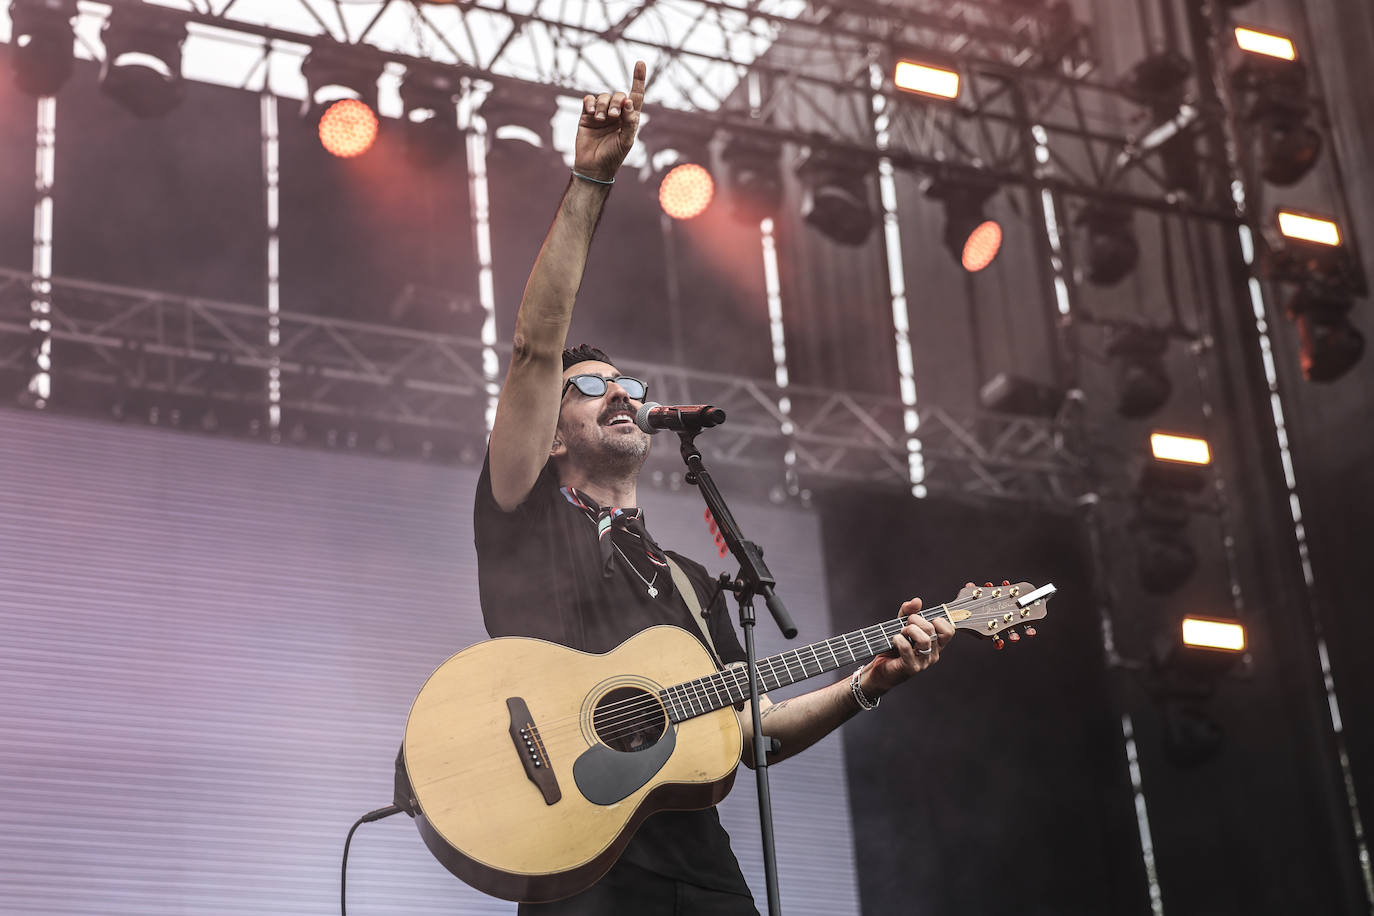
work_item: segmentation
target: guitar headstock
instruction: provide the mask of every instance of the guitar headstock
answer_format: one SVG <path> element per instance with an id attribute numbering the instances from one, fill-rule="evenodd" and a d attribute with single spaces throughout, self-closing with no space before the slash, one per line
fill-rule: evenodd
<path id="1" fill-rule="evenodd" d="M 965 629 L 993 639 L 998 650 L 1004 646 L 1003 633 L 1007 633 L 1006 640 L 1018 642 L 1022 635 L 1032 637 L 1037 634 L 1033 623 L 1046 617 L 1046 601 L 1057 591 L 1052 584 L 1037 587 L 1027 582 L 1011 583 L 1004 580 L 1000 586 L 988 583 L 983 586 L 967 585 L 956 598 L 941 607 L 957 629 Z"/>

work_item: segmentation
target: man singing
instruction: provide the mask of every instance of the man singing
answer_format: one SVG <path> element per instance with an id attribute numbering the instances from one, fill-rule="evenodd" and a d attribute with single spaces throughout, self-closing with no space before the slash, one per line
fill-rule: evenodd
<path id="1" fill-rule="evenodd" d="M 714 652 L 723 665 L 745 658 L 714 581 L 702 566 L 658 546 L 646 527 L 637 499 L 637 479 L 649 448 L 649 437 L 633 423 L 633 414 L 647 396 L 644 382 L 621 374 L 607 355 L 590 347 L 563 349 L 595 226 L 625 157 L 633 145 L 642 110 L 647 68 L 637 61 L 630 91 L 585 96 L 577 130 L 573 173 L 532 270 L 517 315 L 510 368 L 500 398 L 476 499 L 475 522 L 481 601 L 490 636 L 533 636 L 591 653 L 605 653 L 646 627 L 670 623 L 704 639 L 690 609 L 704 607 Z M 713 807 L 702 811 L 656 813 L 643 823 L 614 867 L 591 889 L 556 903 L 520 905 L 521 914 L 757 914 L 754 902 Z M 850 679 L 776 704 L 762 698 L 764 730 L 782 742 L 778 760 L 805 749 L 913 674 L 933 664 L 955 630 L 944 618 L 933 624 L 918 616 L 919 599 L 901 606 L 908 624 L 893 640 L 893 652 L 874 659 Z M 670 563 L 676 563 L 696 594 L 684 596 L 674 584 Z M 747 748 L 752 748 L 752 715 L 748 709 L 739 713 Z"/>

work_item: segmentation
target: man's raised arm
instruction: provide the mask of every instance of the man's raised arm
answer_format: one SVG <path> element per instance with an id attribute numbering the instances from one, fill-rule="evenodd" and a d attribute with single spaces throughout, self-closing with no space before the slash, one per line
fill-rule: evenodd
<path id="1" fill-rule="evenodd" d="M 557 424 L 563 349 L 592 236 L 616 173 L 634 143 L 643 102 L 646 68 L 642 61 L 636 62 L 631 91 L 585 95 L 575 143 L 574 172 L 527 282 L 516 319 L 510 367 L 500 396 L 489 447 L 492 491 L 498 505 L 511 511 L 525 499 L 548 458 Z"/>

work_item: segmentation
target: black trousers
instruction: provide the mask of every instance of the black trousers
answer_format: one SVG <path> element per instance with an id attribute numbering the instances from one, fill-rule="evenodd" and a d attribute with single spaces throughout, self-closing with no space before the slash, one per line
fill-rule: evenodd
<path id="1" fill-rule="evenodd" d="M 622 861 L 591 888 L 564 900 L 542 904 L 521 904 L 518 909 L 519 916 L 643 916 L 759 916 L 752 897 L 715 890 L 665 877 Z"/>

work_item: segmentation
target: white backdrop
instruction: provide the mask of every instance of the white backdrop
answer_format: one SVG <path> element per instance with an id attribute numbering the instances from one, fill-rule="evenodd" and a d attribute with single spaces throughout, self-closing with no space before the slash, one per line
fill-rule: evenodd
<path id="1" fill-rule="evenodd" d="M 337 911 L 342 837 L 357 815 L 390 802 L 392 764 L 410 701 L 427 674 L 453 651 L 485 637 L 479 613 L 470 516 L 475 471 L 206 437 L 0 409 L 0 834 L 0 910 L 25 914 L 317 914 Z M 771 771 L 784 902 L 788 913 L 832 916 L 859 911 L 841 740 L 835 736 Z M 409 819 L 402 815 L 360 828 L 351 853 L 349 902 L 352 914 L 507 913 L 515 907 L 472 892 L 431 858 Z M 750 536 L 764 545 L 806 642 L 830 636 L 818 519 L 808 512 L 740 504 L 736 511 Z M 641 493 L 657 539 L 720 568 L 695 493 Z M 743 770 L 721 813 L 762 911 L 765 907 L 752 771 Z M 761 655 L 784 648 L 766 614 L 759 627 Z"/>

